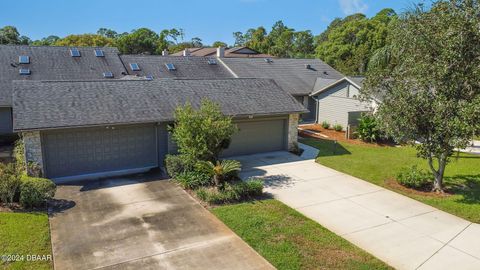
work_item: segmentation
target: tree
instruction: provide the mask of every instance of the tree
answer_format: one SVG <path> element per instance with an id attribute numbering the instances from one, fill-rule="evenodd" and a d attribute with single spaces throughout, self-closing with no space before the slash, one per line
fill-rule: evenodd
<path id="1" fill-rule="evenodd" d="M 219 41 L 215 41 L 212 45 L 212 47 L 218 48 L 219 47 L 228 47 L 228 45 L 224 42 Z"/>
<path id="2" fill-rule="evenodd" d="M 355 14 L 342 19 L 335 19 L 330 25 L 325 32 L 320 35 L 317 39 L 316 56 L 330 64 L 343 73 L 351 75 L 359 75 L 363 74 L 367 71 L 369 61 L 373 54 L 379 49 L 387 45 L 387 38 L 391 22 L 395 20 L 397 16 L 392 9 L 384 9 L 371 19 L 362 14 Z"/>
<path id="3" fill-rule="evenodd" d="M 44 38 L 43 38 L 40 40 L 36 40 L 31 43 L 32 45 L 37 46 L 51 46 L 55 44 L 60 38 L 60 37 L 52 35 L 49 36 Z"/>
<path id="4" fill-rule="evenodd" d="M 212 161 L 213 162 L 217 160 L 222 150 L 228 147 L 230 142 L 231 137 L 237 130 L 236 125 L 232 122 L 232 118 L 222 114 L 219 105 L 209 100 L 203 100 L 198 110 L 193 108 L 188 102 L 185 106 L 178 107 L 175 112 L 175 123 L 174 127 L 171 131 L 173 134 L 173 138 L 177 145 L 180 153 L 185 159 L 190 161 L 194 165 L 196 160 Z"/>
<path id="5" fill-rule="evenodd" d="M 78 47 L 86 46 L 99 47 L 110 46 L 114 46 L 114 40 L 110 38 L 105 37 L 101 35 L 95 34 L 82 34 L 78 35 L 71 35 L 67 36 L 64 38 L 59 39 L 52 45 L 61 46 L 80 46 Z"/>
<path id="6" fill-rule="evenodd" d="M 15 44 L 28 45 L 31 41 L 28 37 L 24 36 L 21 36 L 15 26 L 6 26 L 0 29 L 0 44 Z"/>
<path id="7" fill-rule="evenodd" d="M 147 28 L 139 28 L 141 29 L 134 30 L 130 33 L 119 37 L 116 42 L 117 46 L 121 53 L 128 54 L 153 54 L 156 52 L 159 39 L 159 35 L 153 31 Z"/>
<path id="8" fill-rule="evenodd" d="M 117 38 L 118 34 L 116 31 L 110 29 L 104 28 L 99 28 L 97 32 L 97 35 L 100 35 L 107 38 L 113 39 Z"/>
<path id="9" fill-rule="evenodd" d="M 217 189 L 222 187 L 226 177 L 230 174 L 237 172 L 241 170 L 241 162 L 234 160 L 223 160 L 221 161 L 217 160 L 216 163 L 209 161 L 201 161 L 196 165 L 197 169 L 205 173 L 209 176 L 213 177 L 214 182 Z"/>
<path id="10" fill-rule="evenodd" d="M 380 97 L 381 101 L 377 111 L 380 126 L 387 134 L 399 141 L 419 142 L 414 143 L 418 156 L 426 159 L 434 178 L 433 191 L 443 192 L 443 179 L 446 167 L 456 148 L 461 149 L 467 146 L 474 133 L 480 126 L 480 64 L 480 33 L 477 28 L 480 23 L 480 5 L 478 0 L 435 1 L 430 11 L 425 11 L 421 5 L 408 12 L 395 23 L 391 36 L 391 45 L 388 52 L 389 58 L 385 65 L 380 65 L 370 72 L 361 94 L 366 98 Z"/>

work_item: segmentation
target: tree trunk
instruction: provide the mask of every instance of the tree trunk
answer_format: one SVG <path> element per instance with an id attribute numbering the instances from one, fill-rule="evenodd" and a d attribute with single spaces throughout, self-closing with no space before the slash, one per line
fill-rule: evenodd
<path id="1" fill-rule="evenodd" d="M 434 175 L 434 181 L 433 185 L 432 192 L 443 193 L 444 193 L 443 186 L 443 181 L 446 164 L 446 159 L 445 155 L 443 155 L 437 159 L 438 163 L 438 170 L 435 169 L 433 165 L 433 159 L 429 157 L 428 161 L 430 168 L 432 171 Z"/>

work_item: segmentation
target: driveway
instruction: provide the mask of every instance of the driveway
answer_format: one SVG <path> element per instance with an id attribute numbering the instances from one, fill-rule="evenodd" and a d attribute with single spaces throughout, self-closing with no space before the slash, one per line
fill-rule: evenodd
<path id="1" fill-rule="evenodd" d="M 386 189 L 315 163 L 314 159 L 302 158 L 286 152 L 274 152 L 265 154 L 235 157 L 243 163 L 241 178 L 260 177 L 265 179 L 266 191 L 271 193 L 274 197 L 375 256 L 398 269 L 480 269 L 480 225 L 472 223 Z M 304 153 L 310 158 L 316 156 L 315 150 L 310 147 Z"/>
<path id="2" fill-rule="evenodd" d="M 57 201 L 50 206 L 50 223 L 55 269 L 273 269 L 273 267 L 208 211 L 200 205 L 181 189 L 167 180 L 157 180 L 148 176 L 141 175 L 134 177 L 109 179 L 83 185 L 79 184 L 59 186 L 56 196 Z"/>

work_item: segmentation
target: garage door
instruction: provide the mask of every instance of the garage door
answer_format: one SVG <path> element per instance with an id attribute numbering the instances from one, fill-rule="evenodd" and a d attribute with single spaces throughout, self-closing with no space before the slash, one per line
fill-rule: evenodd
<path id="1" fill-rule="evenodd" d="M 232 138 L 231 146 L 223 152 L 222 156 L 227 157 L 227 156 L 242 155 L 283 150 L 286 149 L 286 119 L 276 119 L 274 120 L 260 120 L 241 122 L 237 123 L 239 130 Z"/>
<path id="2" fill-rule="evenodd" d="M 144 125 L 140 126 L 128 126 L 109 128 L 90 128 L 69 130 L 51 131 L 42 133 L 42 141 L 45 160 L 47 178 L 55 178 L 83 175 L 142 168 L 153 167 L 157 166 L 157 160 L 156 135 L 155 126 L 151 125 Z"/>

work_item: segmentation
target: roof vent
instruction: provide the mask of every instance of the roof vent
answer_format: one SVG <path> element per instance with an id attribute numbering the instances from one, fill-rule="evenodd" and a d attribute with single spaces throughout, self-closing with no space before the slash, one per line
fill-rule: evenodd
<path id="1" fill-rule="evenodd" d="M 221 58 L 225 57 L 225 48 L 221 46 L 217 48 L 217 54 L 216 52 L 217 57 Z"/>
<path id="2" fill-rule="evenodd" d="M 311 69 L 312 68 L 310 64 L 305 64 L 305 68 L 307 69 Z"/>
<path id="3" fill-rule="evenodd" d="M 22 75 L 30 75 L 31 73 L 30 69 L 19 69 L 19 74 Z"/>
<path id="4" fill-rule="evenodd" d="M 264 58 L 264 61 L 267 63 L 271 63 L 274 61 L 270 58 Z"/>
<path id="5" fill-rule="evenodd" d="M 132 71 L 139 71 L 141 70 L 138 64 L 139 63 L 131 63 L 129 64 Z"/>
<path id="6" fill-rule="evenodd" d="M 81 57 L 80 51 L 76 48 L 71 48 L 70 51 L 71 56 L 74 57 Z"/>
<path id="7" fill-rule="evenodd" d="M 166 49 L 165 48 L 162 52 L 162 56 L 168 56 L 169 54 L 168 50 Z"/>
<path id="8" fill-rule="evenodd" d="M 146 80 L 149 80 L 150 81 L 154 79 L 155 78 L 151 75 L 147 75 L 146 77 L 145 75 Z"/>
<path id="9" fill-rule="evenodd" d="M 190 56 L 190 53 L 189 49 L 184 49 L 183 54 L 183 56 Z"/>
<path id="10" fill-rule="evenodd" d="M 29 56 L 24 55 L 20 55 L 22 56 L 19 56 L 19 64 L 28 64 L 30 63 L 30 59 Z"/>
<path id="11" fill-rule="evenodd" d="M 114 76 L 112 72 L 108 71 L 106 72 L 104 72 L 103 75 L 104 78 L 114 78 Z"/>
<path id="12" fill-rule="evenodd" d="M 95 49 L 94 52 L 96 57 L 105 57 L 104 51 L 100 49 Z"/>
<path id="13" fill-rule="evenodd" d="M 208 64 L 211 65 L 217 65 L 217 61 L 215 59 L 211 58 L 209 59 L 208 60 Z"/>
<path id="14" fill-rule="evenodd" d="M 166 63 L 168 64 L 165 64 L 168 70 L 172 71 L 176 70 L 176 66 L 175 68 L 174 64 L 170 63 Z"/>
<path id="15" fill-rule="evenodd" d="M 323 71 L 324 76 L 325 75 L 328 75 L 328 72 L 327 71 Z"/>

